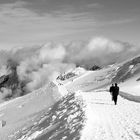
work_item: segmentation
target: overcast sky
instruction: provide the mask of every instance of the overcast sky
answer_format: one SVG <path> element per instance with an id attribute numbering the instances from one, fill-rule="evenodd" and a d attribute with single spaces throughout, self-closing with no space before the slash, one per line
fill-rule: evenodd
<path id="1" fill-rule="evenodd" d="M 10 46 L 14 46 L 18 44 L 24 44 L 22 45 L 31 44 L 35 44 L 44 43 L 50 40 L 56 42 L 63 41 L 82 40 L 86 40 L 97 36 L 101 36 L 117 40 L 140 44 L 140 0 L 0 0 L 0 48 L 5 47 L 9 48 Z"/>

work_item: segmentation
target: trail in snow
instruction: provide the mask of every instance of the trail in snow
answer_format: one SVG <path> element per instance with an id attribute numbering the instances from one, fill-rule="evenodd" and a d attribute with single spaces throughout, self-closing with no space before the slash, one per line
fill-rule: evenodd
<path id="1" fill-rule="evenodd" d="M 140 140 L 140 104 L 126 100 L 120 97 L 118 99 L 118 105 L 115 106 L 113 102 L 111 100 L 110 94 L 107 92 L 81 92 L 78 94 L 82 94 L 84 100 L 86 104 L 86 118 L 87 118 L 85 126 L 82 132 L 82 135 L 81 140 Z"/>

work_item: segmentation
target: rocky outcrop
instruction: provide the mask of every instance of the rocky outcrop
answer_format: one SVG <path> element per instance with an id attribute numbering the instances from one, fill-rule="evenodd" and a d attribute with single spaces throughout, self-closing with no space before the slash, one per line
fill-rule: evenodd
<path id="1" fill-rule="evenodd" d="M 4 127 L 6 125 L 6 121 L 2 120 L 0 120 L 0 128 Z"/>
<path id="2" fill-rule="evenodd" d="M 100 70 L 102 68 L 96 65 L 95 65 L 91 67 L 90 70 L 95 71 L 96 70 Z"/>
<path id="3" fill-rule="evenodd" d="M 76 74 L 72 72 L 69 72 L 69 73 L 61 75 L 57 77 L 57 80 L 62 80 L 63 81 L 67 79 L 69 79 L 75 76 L 76 76 Z"/>
<path id="4" fill-rule="evenodd" d="M 20 96 L 24 93 L 22 93 L 21 82 L 19 82 L 18 77 L 16 70 L 17 69 L 13 69 L 10 74 L 1 76 L 0 79 L 0 90 L 3 95 L 3 99 L 6 100 L 8 100 L 15 97 Z M 4 91 L 9 91 L 8 93 Z"/>

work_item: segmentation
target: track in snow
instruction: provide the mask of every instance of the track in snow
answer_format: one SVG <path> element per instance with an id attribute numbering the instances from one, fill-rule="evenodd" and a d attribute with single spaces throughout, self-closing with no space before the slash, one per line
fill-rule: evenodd
<path id="1" fill-rule="evenodd" d="M 87 119 L 86 124 L 83 130 L 81 140 L 140 140 L 140 104 L 130 101 L 124 99 L 120 97 L 118 99 L 118 105 L 115 106 L 113 102 L 111 101 L 111 97 L 109 93 L 107 92 L 81 92 L 86 104 L 86 115 Z"/>

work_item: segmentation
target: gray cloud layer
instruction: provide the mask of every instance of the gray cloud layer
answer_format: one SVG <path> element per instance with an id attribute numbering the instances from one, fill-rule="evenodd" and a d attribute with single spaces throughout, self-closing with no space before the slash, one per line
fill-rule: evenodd
<path id="1" fill-rule="evenodd" d="M 0 49 L 5 43 L 5 46 L 9 46 L 12 44 L 34 44 L 44 42 L 46 42 L 46 40 L 65 41 L 86 39 L 92 36 L 102 35 L 123 40 L 130 40 L 137 43 L 139 42 L 139 21 L 140 23 L 139 17 L 140 13 L 139 12 L 139 1 L 137 0 L 131 1 L 133 0 L 124 0 L 127 4 L 119 1 L 115 1 L 109 0 L 105 1 L 101 0 L 96 1 L 90 0 L 70 0 L 72 1 L 66 0 L 19 0 L 21 1 L 13 0 L 2 0 L 0 3 L 0 26 L 1 30 L 0 35 L 1 36 L 0 41 Z"/>
<path id="2" fill-rule="evenodd" d="M 106 65 L 124 61 L 125 60 L 139 54 L 140 50 L 136 47 L 128 43 L 124 43 L 119 41 L 113 41 L 105 38 L 101 38 L 99 37 L 97 38 L 93 38 L 91 41 L 87 42 L 73 42 L 65 45 L 61 44 L 55 44 L 51 42 L 48 43 L 42 46 L 38 46 L 12 49 L 11 51 L 4 51 L 0 52 L 0 65 L 1 71 L 0 75 L 6 74 L 11 72 L 11 68 L 15 67 L 16 69 L 19 81 L 23 82 L 25 86 L 23 87 L 25 92 L 29 92 L 39 88 L 43 86 L 50 81 L 51 81 L 56 78 L 59 74 L 75 68 L 75 66 L 82 66 L 86 68 L 90 68 L 91 67 L 95 64 L 100 66 L 104 66 Z"/>

